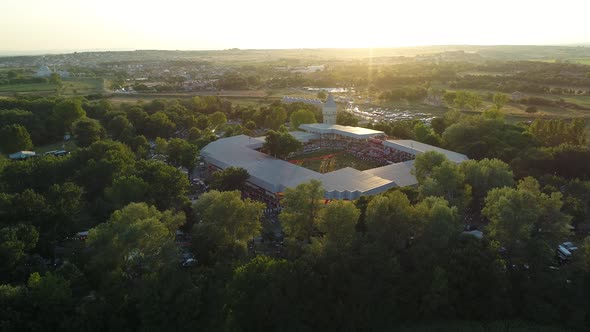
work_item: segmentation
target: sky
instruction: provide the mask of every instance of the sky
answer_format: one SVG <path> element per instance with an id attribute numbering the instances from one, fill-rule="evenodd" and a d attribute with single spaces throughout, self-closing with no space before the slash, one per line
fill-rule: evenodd
<path id="1" fill-rule="evenodd" d="M 552 45 L 590 43 L 590 26 L 587 22 L 590 0 L 484 0 L 364 0 L 360 1 L 338 0 L 159 0 L 3 0 L 0 9 L 0 52 L 16 53 L 21 52 L 152 49 L 191 50 L 240 48 L 245 49 L 324 48 L 353 48 L 464 44 L 479 45 Z"/>

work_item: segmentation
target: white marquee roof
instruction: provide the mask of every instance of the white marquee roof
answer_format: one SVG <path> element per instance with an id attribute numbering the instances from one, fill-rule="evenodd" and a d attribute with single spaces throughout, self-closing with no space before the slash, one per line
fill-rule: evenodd
<path id="1" fill-rule="evenodd" d="M 335 134 L 339 135 L 353 138 L 358 139 L 366 139 L 377 136 L 383 136 L 386 134 L 384 132 L 366 128 L 337 125 L 333 125 L 318 123 L 312 124 L 303 124 L 299 126 L 299 128 L 308 132 L 320 134 Z"/>
<path id="2" fill-rule="evenodd" d="M 233 166 L 246 169 L 250 175 L 249 182 L 271 192 L 281 192 L 286 189 L 314 179 L 321 181 L 325 192 L 325 197 L 329 199 L 356 199 L 363 195 L 374 195 L 394 187 L 402 187 L 418 184 L 415 176 L 411 174 L 414 164 L 414 160 L 389 165 L 368 170 L 360 171 L 349 167 L 323 174 L 305 168 L 270 156 L 255 150 L 261 147 L 264 142 L 264 138 L 253 138 L 243 135 L 220 139 L 209 144 L 200 151 L 206 162 L 223 169 Z M 401 149 L 406 149 L 408 153 L 416 154 L 431 150 L 444 151 L 448 158 L 457 162 L 468 159 L 464 155 L 412 141 L 386 141 L 386 145 Z"/>
<path id="3" fill-rule="evenodd" d="M 458 163 L 469 159 L 467 156 L 459 153 L 437 147 L 416 141 L 412 140 L 388 140 L 384 141 L 384 145 L 393 148 L 397 150 L 403 151 L 413 155 L 417 155 L 429 151 L 435 151 L 443 154 L 451 161 Z"/>

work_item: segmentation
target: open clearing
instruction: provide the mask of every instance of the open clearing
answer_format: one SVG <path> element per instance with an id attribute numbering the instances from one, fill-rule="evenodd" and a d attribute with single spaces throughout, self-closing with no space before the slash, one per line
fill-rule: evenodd
<path id="1" fill-rule="evenodd" d="M 60 94 L 65 95 L 82 95 L 104 93 L 104 80 L 100 78 L 74 78 L 70 79 L 63 79 Z M 32 84 L 18 84 L 0 85 L 0 94 L 5 95 L 11 95 L 15 93 L 22 94 L 54 94 L 56 91 L 56 86 L 49 83 L 36 83 Z"/>

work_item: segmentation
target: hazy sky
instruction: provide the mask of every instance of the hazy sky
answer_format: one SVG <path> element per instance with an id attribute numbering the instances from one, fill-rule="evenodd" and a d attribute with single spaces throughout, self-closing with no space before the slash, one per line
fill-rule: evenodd
<path id="1" fill-rule="evenodd" d="M 294 0 L 141 0 L 2 0 L 0 7 L 0 52 L 17 51 L 79 50 L 100 49 L 185 49 L 268 48 L 373 47 L 386 47 L 443 44 L 561 44 L 590 42 L 590 25 L 588 21 L 590 0 L 493 0 L 396 0 L 384 1 L 364 0 L 360 1 Z"/>

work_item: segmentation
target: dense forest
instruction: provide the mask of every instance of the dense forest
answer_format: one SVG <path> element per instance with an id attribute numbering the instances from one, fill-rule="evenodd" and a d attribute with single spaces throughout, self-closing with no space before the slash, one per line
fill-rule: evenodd
<path id="1" fill-rule="evenodd" d="M 474 116 L 460 112 L 467 103 L 478 103 L 467 92 L 448 95 L 451 109 L 427 126 L 419 121 L 401 121 L 370 125 L 392 137 L 412 139 L 466 154 L 472 159 L 457 165 L 434 151 L 417 156 L 414 173 L 420 185 L 352 201 L 324 201 L 320 182 L 314 181 L 286 190 L 278 218 L 284 233 L 279 239 L 265 228 L 269 218 L 262 203 L 241 197 L 239 190 L 249 175 L 237 170 L 216 174 L 207 185 L 194 184 L 189 173 L 199 165 L 198 150 L 215 139 L 239 134 L 284 136 L 284 123 L 321 122 L 321 113 L 314 106 L 276 102 L 259 106 L 240 106 L 214 96 L 115 104 L 104 98 L 22 97 L 0 98 L 0 149 L 4 155 L 62 141 L 64 133 L 70 133 L 77 148 L 65 156 L 42 155 L 17 162 L 0 157 L 0 331 L 171 331 L 175 330 L 282 331 L 331 330 L 348 331 L 414 329 L 424 327 L 472 330 L 492 326 L 506 330 L 522 327 L 535 330 L 564 328 L 586 330 L 590 327 L 590 229 L 590 150 L 583 120 L 536 120 L 530 123 L 509 123 L 501 110 L 507 99 L 497 95 L 492 108 Z M 567 260 L 556 257 L 556 247 L 567 240 L 578 247 Z M 464 233 L 467 224 L 484 232 L 483 239 Z M 357 125 L 358 119 L 342 113 L 338 123 Z M 252 241 L 256 238 L 276 249 L 260 251 Z"/>

